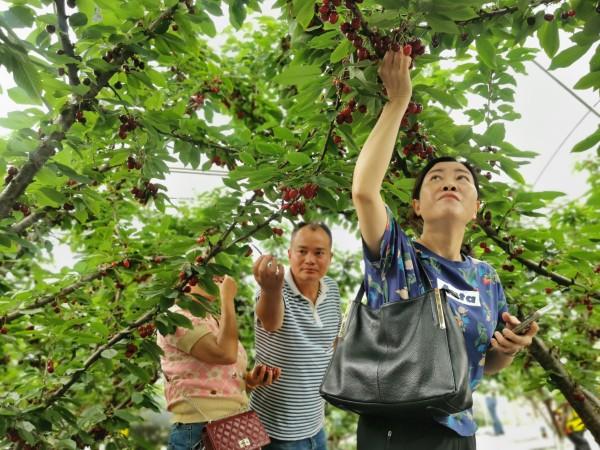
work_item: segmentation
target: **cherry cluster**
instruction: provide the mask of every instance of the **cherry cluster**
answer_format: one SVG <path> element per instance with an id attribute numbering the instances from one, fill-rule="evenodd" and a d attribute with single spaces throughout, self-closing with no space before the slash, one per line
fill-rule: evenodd
<path id="1" fill-rule="evenodd" d="M 503 268 L 501 269 L 508 271 L 508 272 L 512 272 L 515 270 L 515 266 L 513 264 L 509 263 L 504 263 L 501 267 Z"/>
<path id="2" fill-rule="evenodd" d="M 9 184 L 14 178 L 18 173 L 19 171 L 16 167 L 12 166 L 10 166 L 7 171 L 7 175 L 4 180 L 5 182 L 5 184 Z"/>
<path id="3" fill-rule="evenodd" d="M 129 155 L 127 161 L 127 167 L 130 171 L 131 170 L 135 169 L 140 170 L 143 166 L 141 161 L 136 160 L 134 156 L 133 155 Z"/>
<path id="4" fill-rule="evenodd" d="M 343 141 L 342 137 L 336 134 L 334 134 L 332 138 L 333 142 L 336 146 L 338 148 L 338 152 L 339 156 L 345 156 L 346 152 L 346 151 L 343 145 Z"/>
<path id="5" fill-rule="evenodd" d="M 118 134 L 121 139 L 127 138 L 129 132 L 135 130 L 139 125 L 135 118 L 131 116 L 122 114 L 124 115 L 119 115 L 119 119 L 121 123 Z"/>
<path id="6" fill-rule="evenodd" d="M 137 352 L 138 348 L 134 343 L 128 343 L 126 347 L 125 357 L 130 358 Z"/>
<path id="7" fill-rule="evenodd" d="M 137 328 L 138 334 L 139 332 L 140 337 L 145 338 L 150 336 L 154 333 L 155 327 L 153 324 L 149 323 L 149 324 L 142 325 Z"/>
<path id="8" fill-rule="evenodd" d="M 573 299 L 575 300 L 570 300 L 567 304 L 567 308 L 572 309 L 578 304 L 585 305 L 586 309 L 590 314 L 593 310 L 593 303 L 591 297 L 588 295 L 584 295 L 584 296 Z"/>
<path id="9" fill-rule="evenodd" d="M 480 243 L 479 246 L 484 252 L 486 254 L 490 253 L 492 251 L 491 249 L 485 241 L 484 241 Z"/>
<path id="10" fill-rule="evenodd" d="M 142 188 L 136 186 L 132 188 L 131 192 L 140 204 L 145 205 L 150 198 L 150 197 L 155 198 L 158 192 L 158 186 L 148 181 L 144 183 Z"/>
<path id="11" fill-rule="evenodd" d="M 214 155 L 211 160 L 213 164 L 214 164 L 220 167 L 223 167 L 227 165 L 227 162 L 218 155 Z"/>
<path id="12" fill-rule="evenodd" d="M 80 123 L 84 125 L 85 125 L 87 121 L 82 110 L 78 110 L 75 114 L 75 120 Z"/>
<path id="13" fill-rule="evenodd" d="M 221 91 L 220 85 L 222 84 L 222 80 L 218 77 L 215 76 L 210 82 L 204 81 L 201 90 L 200 90 L 190 97 L 186 111 L 189 114 L 203 106 L 206 99 L 206 94 L 210 93 L 217 94 Z M 171 68 L 173 69 L 178 70 L 175 68 Z"/>
<path id="14" fill-rule="evenodd" d="M 415 116 L 421 113 L 423 109 L 423 105 L 411 101 L 408 105 L 406 112 L 401 121 L 401 127 L 407 129 L 406 136 L 409 142 L 403 146 L 403 153 L 406 157 L 414 155 L 421 159 L 427 159 L 432 157 L 436 151 L 435 147 L 429 143 L 427 134 L 420 132 L 421 125 L 415 118 L 411 126 L 411 116 Z"/>
<path id="15" fill-rule="evenodd" d="M 367 109 L 366 105 L 362 104 L 358 106 L 356 99 L 352 98 L 348 102 L 342 110 L 338 114 L 336 117 L 336 123 L 339 125 L 346 123 L 351 124 L 353 121 L 353 113 L 358 110 L 362 114 L 366 113 Z M 349 86 L 345 84 L 340 82 L 339 84 L 343 86 L 341 90 L 344 92 L 352 90 L 348 90 Z"/>
<path id="16" fill-rule="evenodd" d="M 336 24 L 339 18 L 339 15 L 335 7 L 339 7 L 341 4 L 341 0 L 323 0 L 323 4 L 319 7 L 315 3 L 315 8 L 319 14 L 322 21 L 325 22 L 329 21 L 332 24 Z"/>
<path id="17" fill-rule="evenodd" d="M 20 211 L 24 216 L 28 216 L 31 214 L 31 210 L 27 205 L 20 203 L 15 203 L 13 206 L 13 210 L 16 211 Z"/>
<path id="18" fill-rule="evenodd" d="M 303 197 L 307 200 L 314 198 L 317 194 L 319 186 L 313 183 L 308 183 L 298 189 L 285 186 L 281 188 L 282 196 L 284 203 L 281 208 L 284 210 L 288 211 L 295 216 L 299 214 L 303 215 L 306 209 L 304 201 L 299 198 Z"/>

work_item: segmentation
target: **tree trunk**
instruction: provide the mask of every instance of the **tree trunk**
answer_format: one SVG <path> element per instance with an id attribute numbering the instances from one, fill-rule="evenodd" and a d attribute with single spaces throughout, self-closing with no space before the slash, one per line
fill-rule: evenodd
<path id="1" fill-rule="evenodd" d="M 536 360 L 548 373 L 555 385 L 561 392 L 572 407 L 580 417 L 599 445 L 600 443 L 600 402 L 596 396 L 591 392 L 583 388 L 574 381 L 566 370 L 562 363 L 553 355 L 540 338 L 534 337 L 532 344 L 529 348 L 532 355 Z"/>

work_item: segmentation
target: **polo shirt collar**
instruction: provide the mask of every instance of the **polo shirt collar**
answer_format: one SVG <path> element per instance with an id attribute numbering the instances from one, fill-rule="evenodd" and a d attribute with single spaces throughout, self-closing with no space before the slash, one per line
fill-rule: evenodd
<path id="1" fill-rule="evenodd" d="M 293 278 L 291 268 L 288 268 L 285 273 L 284 277 L 290 288 L 294 294 L 299 296 L 304 299 L 312 303 L 312 301 L 302 294 L 296 284 Z M 314 305 L 317 306 L 326 298 L 327 292 L 327 286 L 322 277 L 319 282 L 320 282 L 320 292 L 318 297 Z"/>

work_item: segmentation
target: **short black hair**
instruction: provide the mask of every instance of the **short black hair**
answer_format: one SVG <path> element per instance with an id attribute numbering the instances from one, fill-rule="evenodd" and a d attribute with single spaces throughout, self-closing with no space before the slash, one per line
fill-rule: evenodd
<path id="1" fill-rule="evenodd" d="M 291 242 L 299 231 L 304 228 L 307 227 L 312 230 L 322 229 L 328 236 L 330 241 L 330 248 L 332 248 L 333 242 L 332 235 L 331 231 L 327 225 L 322 222 L 300 222 L 293 229 L 291 237 Z"/>
<path id="2" fill-rule="evenodd" d="M 461 164 L 467 168 L 471 174 L 473 178 L 477 193 L 477 198 L 480 199 L 480 190 L 478 178 L 476 171 L 468 162 L 464 161 L 460 161 L 455 158 L 451 156 L 444 156 L 432 159 L 431 159 L 423 169 L 419 173 L 416 178 L 412 193 L 412 199 L 418 200 L 420 196 L 420 193 L 424 179 L 427 174 L 437 163 L 444 162 L 457 162 Z"/>

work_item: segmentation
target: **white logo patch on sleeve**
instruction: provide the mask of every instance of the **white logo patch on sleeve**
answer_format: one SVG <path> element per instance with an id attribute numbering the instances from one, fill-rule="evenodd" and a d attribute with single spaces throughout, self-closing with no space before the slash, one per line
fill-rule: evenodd
<path id="1" fill-rule="evenodd" d="M 449 283 L 439 278 L 437 280 L 437 285 L 439 289 L 446 289 L 448 297 L 460 303 L 470 306 L 477 307 L 481 307 L 479 292 L 470 290 L 461 290 L 456 288 Z"/>

